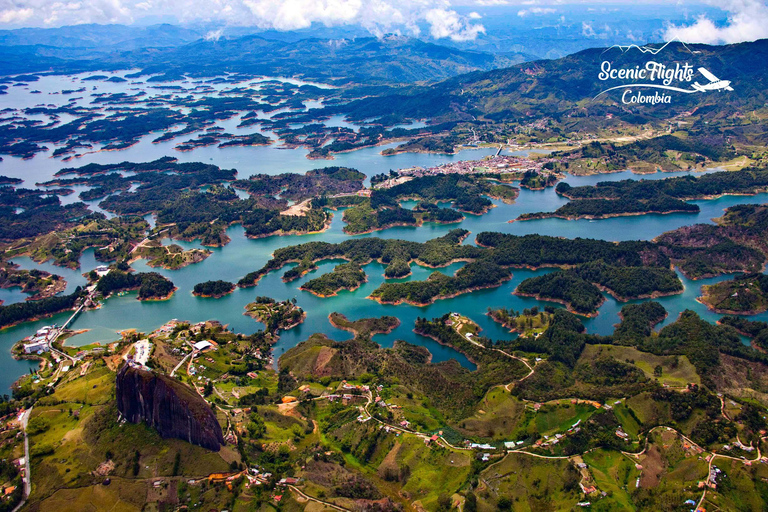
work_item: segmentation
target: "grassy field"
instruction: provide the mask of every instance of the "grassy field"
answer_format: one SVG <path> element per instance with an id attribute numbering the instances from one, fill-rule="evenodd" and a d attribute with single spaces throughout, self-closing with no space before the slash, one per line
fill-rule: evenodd
<path id="1" fill-rule="evenodd" d="M 459 431 L 468 436 L 479 438 L 488 438 L 496 440 L 510 440 L 525 412 L 525 404 L 505 390 L 500 387 L 490 389 L 480 404 L 476 413 L 472 416 L 461 421 L 458 426 Z"/>
<path id="2" fill-rule="evenodd" d="M 84 376 L 80 376 L 81 367 L 72 368 L 65 377 L 63 383 L 58 386 L 55 394 L 49 397 L 42 398 L 39 403 L 43 405 L 57 401 L 72 402 L 91 405 L 104 404 L 113 399 L 112 392 L 114 385 L 115 374 L 109 370 L 102 361 L 95 361 Z"/>
<path id="3" fill-rule="evenodd" d="M 632 439 L 636 439 L 641 429 L 641 426 L 624 403 L 614 404 L 613 407 L 614 414 L 621 424 L 624 431 L 631 436 Z"/>
<path id="4" fill-rule="evenodd" d="M 714 492 L 708 492 L 704 505 L 707 510 L 732 510 L 755 511 L 765 510 L 766 488 L 766 480 L 768 480 L 768 467 L 764 464 L 755 464 L 747 467 L 740 461 L 729 460 L 718 457 L 713 464 L 722 471 L 723 476 L 718 477 L 718 489 Z"/>
<path id="5" fill-rule="evenodd" d="M 597 488 L 610 494 L 609 502 L 615 510 L 635 510 L 630 494 L 636 489 L 635 485 L 640 472 L 635 466 L 635 463 L 618 451 L 597 449 L 584 455 L 583 460 L 587 465 Z M 605 506 L 606 502 L 600 505 Z"/>
<path id="6" fill-rule="evenodd" d="M 478 509 L 484 512 L 498 510 L 497 503 L 502 496 L 511 499 L 512 511 L 564 510 L 572 510 L 583 495 L 578 487 L 579 473 L 567 459 L 543 459 L 521 454 L 511 453 L 499 462 L 490 466 L 480 474 L 482 482 L 486 487 L 485 492 L 478 492 Z M 569 487 L 571 491 L 566 491 L 563 487 Z"/>
<path id="7" fill-rule="evenodd" d="M 662 385 L 666 384 L 671 387 L 684 387 L 691 382 L 700 385 L 700 378 L 686 356 L 660 356 L 640 351 L 635 348 L 611 345 L 586 345 L 579 361 L 593 361 L 599 356 L 609 356 L 623 362 L 630 362 L 644 372 L 648 378 L 657 379 Z M 662 372 L 660 376 L 655 375 L 654 371 L 657 366 L 661 366 Z"/>
<path id="8" fill-rule="evenodd" d="M 584 421 L 598 410 L 590 405 L 581 403 L 573 404 L 569 401 L 559 401 L 545 404 L 536 414 L 535 421 L 535 425 L 538 432 L 543 435 L 553 434 L 566 431 L 579 420 Z"/>
<path id="9" fill-rule="evenodd" d="M 48 498 L 39 504 L 39 510 L 54 510 L 58 512 L 96 512 L 104 510 L 109 510 L 115 512 L 131 512 L 144 510 L 143 508 L 147 495 L 148 483 L 141 481 L 114 478 L 109 486 L 99 485 L 93 485 L 81 488 L 69 489 L 62 489 L 55 492 Z"/>

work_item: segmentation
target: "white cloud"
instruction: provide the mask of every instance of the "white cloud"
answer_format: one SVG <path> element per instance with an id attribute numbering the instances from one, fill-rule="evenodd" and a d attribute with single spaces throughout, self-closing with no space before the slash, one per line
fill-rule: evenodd
<path id="1" fill-rule="evenodd" d="M 728 19 L 725 25 L 719 26 L 705 16 L 699 17 L 693 24 L 676 26 L 672 25 L 668 26 L 665 32 L 665 39 L 671 40 L 676 38 L 685 42 L 714 44 L 721 43 L 735 43 L 760 39 L 768 37 L 768 7 L 762 0 L 735 0 L 717 1 L 709 0 L 709 2 L 724 10 L 728 13 Z"/>
<path id="2" fill-rule="evenodd" d="M 582 35 L 585 37 L 590 37 L 602 39 L 606 39 L 612 35 L 618 35 L 618 31 L 616 34 L 612 33 L 612 28 L 606 24 L 602 27 L 598 27 L 598 30 L 603 30 L 600 32 L 596 31 L 592 23 L 586 22 L 582 22 Z"/>
<path id="3" fill-rule="evenodd" d="M 79 0 L 0 0 L 0 28 L 10 28 L 18 26 L 56 26 L 86 23 L 132 23 L 135 19 L 147 16 L 174 16 L 181 22 L 219 22 L 227 25 L 254 26 L 266 29 L 289 30 L 306 28 L 314 24 L 333 26 L 358 24 L 376 35 L 395 33 L 420 34 L 419 24 L 427 24 L 433 38 L 448 38 L 457 41 L 474 39 L 486 29 L 476 21 L 481 17 L 477 12 L 462 16 L 450 7 L 450 0 Z"/>
<path id="4" fill-rule="evenodd" d="M 32 17 L 34 13 L 33 9 L 27 8 L 22 8 L 18 9 L 7 9 L 0 11 L 0 23 L 19 23 L 24 21 Z"/>
<path id="5" fill-rule="evenodd" d="M 438 9 L 431 9 L 426 12 L 425 19 L 430 26 L 430 34 L 436 39 L 449 38 L 454 41 L 461 41 L 474 40 L 479 33 L 485 33 L 485 29 L 482 25 L 469 23 L 457 13 L 454 10 Z"/>
<path id="6" fill-rule="evenodd" d="M 204 39 L 207 41 L 218 41 L 223 35 L 224 30 L 220 28 L 220 29 L 216 30 L 212 30 L 205 34 Z"/>
<path id="7" fill-rule="evenodd" d="M 520 17 L 524 17 L 528 15 L 541 15 L 552 14 L 558 11 L 553 8 L 531 7 L 533 8 L 523 9 L 516 14 Z"/>
<path id="8" fill-rule="evenodd" d="M 509 5 L 513 3 L 508 0 L 478 0 L 474 2 L 474 4 L 480 6 L 490 6 Z"/>

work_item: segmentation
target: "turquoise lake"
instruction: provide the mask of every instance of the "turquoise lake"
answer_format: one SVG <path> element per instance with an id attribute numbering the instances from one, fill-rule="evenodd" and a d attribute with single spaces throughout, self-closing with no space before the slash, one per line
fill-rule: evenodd
<path id="1" fill-rule="evenodd" d="M 195 298 L 191 292 L 195 284 L 208 280 L 236 281 L 246 274 L 263 266 L 277 248 L 316 240 L 339 242 L 351 237 L 342 232 L 341 212 L 335 212 L 331 227 L 321 234 L 247 239 L 241 226 L 233 226 L 227 231 L 232 240 L 226 247 L 213 249 L 213 254 L 203 262 L 177 270 L 150 269 L 142 260 L 132 266 L 138 271 L 158 271 L 172 280 L 179 289 L 169 301 L 139 302 L 135 293 L 107 299 L 101 309 L 81 313 L 73 327 L 89 331 L 69 339 L 68 344 L 79 346 L 95 342 L 105 343 L 118 339 L 118 331 L 131 328 L 148 333 L 172 318 L 194 322 L 217 318 L 236 332 L 252 333 L 264 326 L 243 314 L 245 305 L 261 294 L 280 300 L 295 298 L 308 315 L 304 324 L 283 333 L 273 352 L 276 357 L 317 331 L 342 342 L 352 335 L 332 327 L 326 317 L 336 310 L 351 319 L 389 315 L 396 316 L 402 324 L 390 334 L 373 337 L 381 345 L 390 347 L 397 338 L 424 345 L 432 352 L 434 362 L 454 358 L 471 369 L 472 365 L 463 355 L 412 332 L 416 317 L 433 318 L 455 310 L 470 317 L 482 327 L 483 334 L 493 339 L 508 339 L 514 336 L 484 315 L 488 307 L 505 307 L 519 310 L 542 304 L 534 299 L 515 297 L 512 292 L 522 280 L 553 270 L 513 270 L 513 279 L 497 288 L 466 294 L 424 307 L 382 305 L 365 298 L 384 281 L 384 266 L 374 261 L 364 268 L 369 281 L 353 292 L 343 291 L 333 298 L 320 298 L 298 289 L 304 282 L 330 270 L 339 262 L 325 261 L 318 268 L 295 282 L 282 283 L 283 270 L 266 275 L 255 288 L 240 289 L 220 299 Z M 326 165 L 342 165 L 356 168 L 370 176 L 393 169 L 435 165 L 456 160 L 478 159 L 496 151 L 492 148 L 468 149 L 455 155 L 407 154 L 385 157 L 379 153 L 387 146 L 363 149 L 335 156 L 335 161 L 308 161 L 305 149 L 281 149 L 277 146 L 249 148 L 201 148 L 184 154 L 172 149 L 176 142 L 151 144 L 157 134 L 150 134 L 134 147 L 123 151 L 93 153 L 65 164 L 42 153 L 27 161 L 9 157 L 0 162 L 0 174 L 23 178 L 25 188 L 48 179 L 61 168 L 95 162 L 145 161 L 169 155 L 184 161 L 207 161 L 226 168 L 236 168 L 242 178 L 257 173 L 301 172 Z M 516 203 L 509 205 L 494 200 L 496 207 L 483 216 L 468 215 L 462 223 L 447 225 L 427 224 L 418 228 L 399 227 L 360 236 L 423 241 L 443 235 L 453 228 L 465 228 L 473 233 L 464 243 L 474 244 L 474 235 L 482 231 L 496 231 L 520 235 L 534 233 L 571 238 L 586 237 L 617 241 L 637 239 L 649 240 L 666 231 L 696 223 L 711 223 L 724 209 L 737 204 L 767 202 L 768 194 L 753 196 L 727 196 L 714 200 L 696 201 L 702 210 L 697 214 L 646 215 L 593 221 L 550 219 L 509 223 L 523 212 L 552 211 L 567 201 L 550 189 L 543 191 L 522 190 Z M 16 379 L 38 364 L 32 361 L 15 361 L 10 354 L 11 345 L 45 325 L 63 322 L 70 314 L 63 314 L 0 331 L 0 387 L 7 390 Z M 680 276 L 685 286 L 683 294 L 657 299 L 670 312 L 665 324 L 674 321 L 683 310 L 692 309 L 711 322 L 720 318 L 695 300 L 703 286 L 732 276 L 695 281 Z M 40 268 L 64 276 L 68 282 L 67 293 L 86 281 L 81 275 L 98 265 L 91 250 L 84 253 L 79 270 L 66 269 L 47 263 L 37 264 L 25 257 L 13 259 L 23 268 Z M 623 304 L 608 296 L 597 317 L 583 320 L 590 333 L 610 334 Z M 661 179 L 686 173 L 660 173 L 642 176 L 624 172 L 597 176 L 569 177 L 565 180 L 575 186 L 624 179 Z M 28 103 L 29 92 L 17 89 L 0 100 L 0 107 L 26 107 L 40 102 L 53 103 L 52 94 Z M 79 77 L 47 77 L 29 87 L 50 92 L 77 85 Z M 26 296 L 17 288 L 0 291 L 0 298 L 9 303 L 23 300 Z M 425 280 L 434 270 L 412 265 L 413 274 L 404 280 Z M 115 93 L 137 85 L 85 82 Z M 451 275 L 464 264 L 458 263 L 438 270 Z M 233 132 L 238 120 L 224 120 L 225 129 Z M 175 242 L 186 248 L 200 247 L 197 243 Z M 75 193 L 63 199 L 68 203 L 78 200 Z M 768 321 L 768 313 L 750 318 Z"/>

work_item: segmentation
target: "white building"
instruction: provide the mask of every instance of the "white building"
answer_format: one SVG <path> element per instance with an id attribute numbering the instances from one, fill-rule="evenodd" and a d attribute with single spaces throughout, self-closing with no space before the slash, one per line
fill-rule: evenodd
<path id="1" fill-rule="evenodd" d="M 198 342 L 193 345 L 195 349 L 195 350 L 202 351 L 206 350 L 212 347 L 213 346 L 211 342 L 207 340 L 203 340 Z"/>
<path id="2" fill-rule="evenodd" d="M 24 352 L 28 354 L 34 353 L 47 352 L 49 349 L 47 342 L 43 340 L 39 341 L 33 342 L 24 345 Z"/>

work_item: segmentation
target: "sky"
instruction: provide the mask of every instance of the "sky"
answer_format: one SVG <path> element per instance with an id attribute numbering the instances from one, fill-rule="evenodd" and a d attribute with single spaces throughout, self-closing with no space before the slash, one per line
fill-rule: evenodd
<path id="1" fill-rule="evenodd" d="M 392 33 L 457 42 L 473 41 L 487 32 L 481 12 L 486 7 L 507 6 L 511 16 L 523 21 L 546 17 L 564 17 L 563 7 L 579 4 L 588 9 L 605 4 L 620 9 L 624 6 L 630 11 L 639 4 L 654 4 L 646 0 L 391 0 L 0 0 L 0 28 L 41 27 L 55 27 L 87 23 L 110 24 L 131 24 L 146 19 L 172 19 L 179 23 L 217 23 L 223 26 L 245 26 L 286 31 L 301 29 L 320 24 L 331 27 L 348 26 L 361 27 L 374 35 Z M 676 38 L 687 42 L 716 44 L 731 43 L 768 38 L 768 0 L 705 0 L 689 2 L 683 0 L 659 2 L 659 9 L 706 4 L 722 10 L 723 17 L 715 20 L 705 14 L 675 23 L 665 22 L 661 30 L 667 41 Z M 597 31 L 591 23 L 584 27 L 584 35 Z M 212 31 L 207 37 L 216 38 L 222 32 Z"/>

